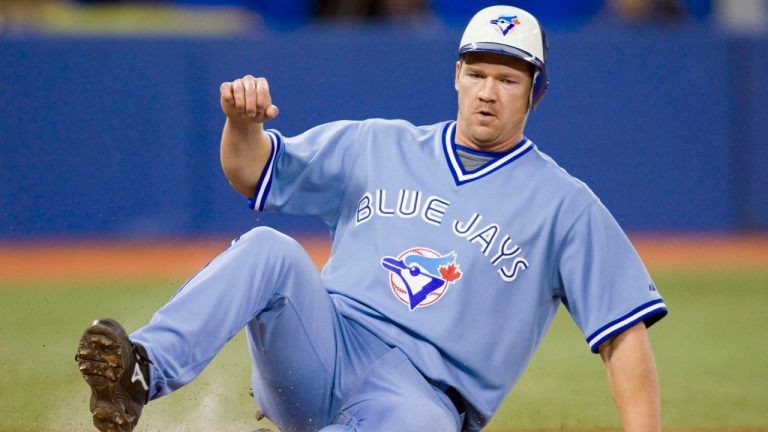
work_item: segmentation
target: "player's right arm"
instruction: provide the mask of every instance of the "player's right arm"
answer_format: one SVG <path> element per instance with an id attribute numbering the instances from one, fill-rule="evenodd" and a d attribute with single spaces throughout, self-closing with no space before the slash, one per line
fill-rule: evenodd
<path id="1" fill-rule="evenodd" d="M 258 78 L 248 75 L 230 82 L 222 83 L 220 87 L 221 95 L 220 101 L 222 109 L 227 118 L 222 134 L 220 152 L 221 164 L 225 175 L 234 189 L 249 198 L 253 197 L 260 177 L 272 150 L 270 139 L 264 130 L 263 123 L 278 116 L 278 107 L 272 104 L 268 83 L 265 78 Z"/>

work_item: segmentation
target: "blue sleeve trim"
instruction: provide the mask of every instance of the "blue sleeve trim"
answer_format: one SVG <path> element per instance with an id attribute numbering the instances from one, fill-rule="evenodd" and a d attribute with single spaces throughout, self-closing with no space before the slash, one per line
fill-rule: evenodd
<path id="1" fill-rule="evenodd" d="M 621 317 L 605 325 L 590 335 L 587 339 L 590 348 L 593 353 L 597 353 L 601 344 L 626 330 L 643 320 L 648 328 L 662 318 L 667 315 L 668 311 L 662 299 L 657 299 L 639 306 Z"/>
<path id="2" fill-rule="evenodd" d="M 282 143 L 279 133 L 270 129 L 267 133 L 270 138 L 271 144 L 272 146 L 271 153 L 263 170 L 256 186 L 256 190 L 254 195 L 248 202 L 249 208 L 254 210 L 263 211 L 267 196 L 271 188 L 273 176 L 274 163 Z"/>

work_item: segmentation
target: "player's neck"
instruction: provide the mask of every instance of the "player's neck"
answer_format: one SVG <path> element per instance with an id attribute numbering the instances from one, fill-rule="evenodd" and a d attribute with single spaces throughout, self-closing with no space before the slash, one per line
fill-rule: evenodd
<path id="1" fill-rule="evenodd" d="M 523 143 L 523 132 L 519 131 L 518 133 L 514 134 L 512 138 L 502 141 L 495 142 L 491 140 L 485 141 L 465 133 L 458 123 L 457 125 L 455 135 L 455 143 L 470 149 L 490 153 L 504 153 L 509 151 Z"/>

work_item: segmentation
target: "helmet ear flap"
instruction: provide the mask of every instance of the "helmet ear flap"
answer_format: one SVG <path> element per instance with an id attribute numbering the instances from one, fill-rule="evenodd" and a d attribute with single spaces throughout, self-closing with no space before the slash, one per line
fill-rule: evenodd
<path id="1" fill-rule="evenodd" d="M 542 68 L 537 68 L 535 73 L 534 73 L 530 97 L 530 102 L 529 107 L 533 111 L 543 98 L 546 91 L 549 85 L 548 76 L 546 67 Z"/>
<path id="2" fill-rule="evenodd" d="M 531 111 L 535 109 L 534 98 L 534 94 L 536 89 L 537 83 L 540 78 L 540 71 L 536 68 L 533 74 L 531 86 L 529 97 L 529 110 L 532 110 Z"/>
<path id="3" fill-rule="evenodd" d="M 541 37 L 543 51 L 542 52 L 542 66 L 536 68 L 536 74 L 535 72 L 531 92 L 531 100 L 530 109 L 534 111 L 536 107 L 540 102 L 549 85 L 547 69 L 547 63 L 549 56 L 549 43 L 547 34 L 543 27 L 539 26 Z"/>

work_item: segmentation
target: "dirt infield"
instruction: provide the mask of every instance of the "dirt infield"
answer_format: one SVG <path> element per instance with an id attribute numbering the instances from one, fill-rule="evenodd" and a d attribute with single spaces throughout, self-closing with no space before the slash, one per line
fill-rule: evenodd
<path id="1" fill-rule="evenodd" d="M 189 240 L 155 243 L 151 242 L 117 241 L 108 243 L 96 242 L 77 242 L 0 244 L 0 287 L 3 282 L 34 280 L 77 280 L 174 278 L 190 276 L 228 246 L 228 240 Z M 768 269 L 768 234 L 731 236 L 637 235 L 631 237 L 640 255 L 651 270 L 661 270 L 674 268 L 737 269 Z M 308 237 L 299 239 L 319 268 L 329 256 L 329 243 L 325 238 Z"/>

